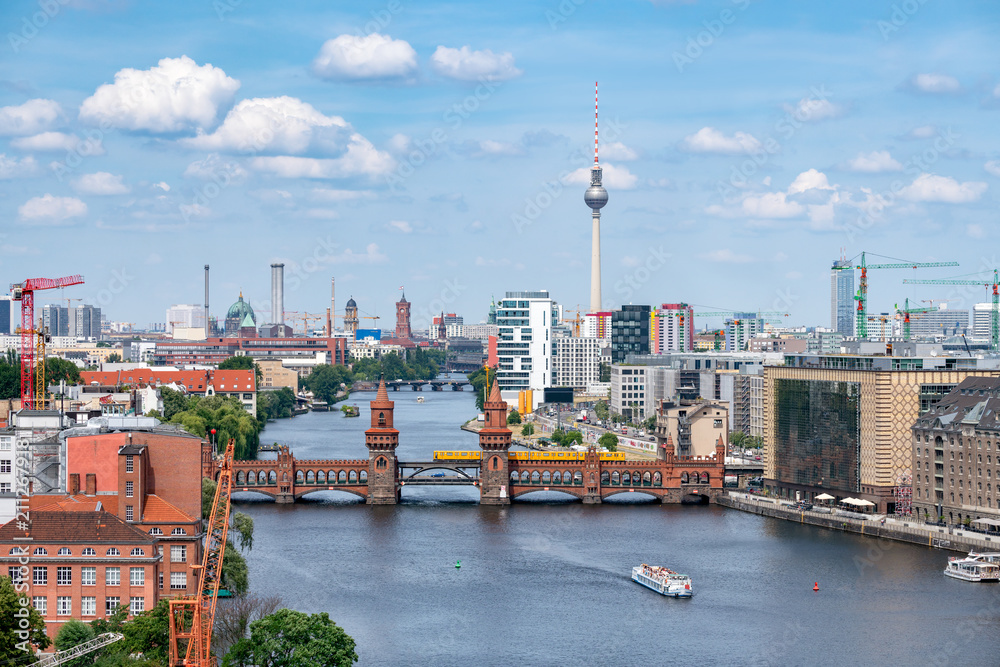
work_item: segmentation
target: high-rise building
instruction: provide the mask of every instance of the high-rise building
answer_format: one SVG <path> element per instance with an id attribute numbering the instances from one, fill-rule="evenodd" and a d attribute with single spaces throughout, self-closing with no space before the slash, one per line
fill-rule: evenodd
<path id="1" fill-rule="evenodd" d="M 608 345 L 608 340 L 594 337 L 558 337 L 553 342 L 553 354 L 552 358 L 553 376 L 553 385 L 561 387 L 571 387 L 582 390 L 600 381 L 600 362 L 602 349 Z"/>
<path id="2" fill-rule="evenodd" d="M 978 339 L 987 340 L 991 340 L 992 314 L 992 303 L 976 303 L 973 308 L 972 319 L 972 336 Z"/>
<path id="3" fill-rule="evenodd" d="M 608 196 L 606 189 L 602 186 L 602 171 L 598 161 L 597 91 L 597 85 L 595 81 L 595 143 L 594 164 L 591 170 L 590 185 L 585 193 L 585 202 L 592 211 L 592 242 L 590 308 L 591 313 L 600 311 L 602 306 L 601 285 L 600 227 L 601 209 L 607 204 Z"/>
<path id="4" fill-rule="evenodd" d="M 964 309 L 948 309 L 946 304 L 939 304 L 938 310 L 924 313 L 911 313 L 910 318 L 910 332 L 911 338 L 927 338 L 959 336 L 969 333 L 969 311 Z"/>
<path id="5" fill-rule="evenodd" d="M 547 291 L 526 291 L 522 292 L 507 292 L 504 299 L 498 304 L 497 313 L 498 337 L 497 352 L 499 364 L 497 374 L 500 389 L 503 393 L 529 389 L 538 390 L 551 386 L 551 330 L 554 321 L 558 321 L 558 308 Z"/>
<path id="6" fill-rule="evenodd" d="M 693 350 L 694 334 L 693 307 L 683 303 L 665 304 L 652 312 L 650 326 L 650 354 L 662 354 L 668 352 L 684 352 Z"/>
<path id="7" fill-rule="evenodd" d="M 647 305 L 634 305 L 630 304 L 612 312 L 611 327 L 611 357 L 613 363 L 622 363 L 629 354 L 648 354 L 650 350 L 650 315 L 651 307 Z"/>
<path id="8" fill-rule="evenodd" d="M 845 259 L 834 261 L 831 271 L 831 329 L 846 336 L 855 336 L 855 312 L 854 271 L 848 267 L 852 266 L 851 262 Z"/>
<path id="9" fill-rule="evenodd" d="M 402 339 L 411 339 L 411 334 L 410 313 L 411 303 L 406 300 L 405 295 L 403 291 L 400 301 L 396 302 L 396 313 L 397 319 L 395 333 L 395 338 Z"/>
<path id="10" fill-rule="evenodd" d="M 611 331 L 612 311 L 604 311 L 585 314 L 581 324 L 580 337 L 597 338 L 610 341 L 611 337 Z"/>
<path id="11" fill-rule="evenodd" d="M 9 296 L 0 296 L 0 335 L 7 335 L 12 334 L 17 330 L 19 319 L 19 314 L 11 297 Z"/>
<path id="12" fill-rule="evenodd" d="M 166 311 L 166 320 L 168 331 L 173 335 L 174 329 L 178 327 L 189 328 L 204 328 L 205 324 L 204 319 L 204 310 L 201 304 L 173 304 Z"/>
<path id="13" fill-rule="evenodd" d="M 45 305 L 42 310 L 42 326 L 48 328 L 51 336 L 69 336 L 70 309 L 66 307 L 55 305 Z"/>
<path id="14" fill-rule="evenodd" d="M 758 314 L 746 312 L 748 313 L 737 313 L 732 317 L 726 319 L 725 323 L 726 351 L 746 351 L 750 339 L 757 337 L 764 331 L 765 322 Z"/>
<path id="15" fill-rule="evenodd" d="M 70 337 L 100 339 L 102 330 L 102 317 L 100 308 L 89 305 L 81 305 L 81 306 L 69 309 L 68 326 L 68 334 Z"/>

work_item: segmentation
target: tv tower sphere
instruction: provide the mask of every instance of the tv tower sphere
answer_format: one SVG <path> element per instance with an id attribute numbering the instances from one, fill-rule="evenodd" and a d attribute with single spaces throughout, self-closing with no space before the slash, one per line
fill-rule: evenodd
<path id="1" fill-rule="evenodd" d="M 608 193 L 601 183 L 602 179 L 602 169 L 596 166 L 591 169 L 591 184 L 585 192 L 584 195 L 585 202 L 589 208 L 596 210 L 603 208 L 608 203 Z"/>

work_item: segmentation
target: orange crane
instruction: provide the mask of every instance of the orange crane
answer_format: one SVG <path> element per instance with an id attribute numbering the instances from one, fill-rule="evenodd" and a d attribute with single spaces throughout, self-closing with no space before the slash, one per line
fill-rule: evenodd
<path id="1" fill-rule="evenodd" d="M 169 663 L 171 667 L 214 667 L 215 660 L 211 653 L 211 639 L 228 533 L 230 502 L 233 481 L 232 472 L 235 441 L 230 439 L 224 454 L 212 508 L 206 527 L 206 542 L 198 582 L 198 593 L 196 597 L 170 599 L 169 604 Z M 180 642 L 187 640 L 183 655 Z"/>
<path id="2" fill-rule="evenodd" d="M 39 329 L 35 329 L 34 302 L 34 292 L 80 284 L 84 282 L 82 275 L 75 275 L 55 279 L 45 278 L 34 278 L 10 285 L 12 300 L 21 301 L 21 326 L 17 329 L 20 335 L 21 387 L 21 409 L 35 409 L 35 389 L 33 385 L 35 366 L 35 335 L 46 335 Z"/>
<path id="3" fill-rule="evenodd" d="M 306 312 L 299 313 L 298 311 L 284 311 L 285 319 L 294 323 L 295 322 L 301 321 L 303 326 L 303 335 L 308 335 L 308 323 L 312 321 L 321 321 L 325 319 L 325 315 L 313 314 Z"/>

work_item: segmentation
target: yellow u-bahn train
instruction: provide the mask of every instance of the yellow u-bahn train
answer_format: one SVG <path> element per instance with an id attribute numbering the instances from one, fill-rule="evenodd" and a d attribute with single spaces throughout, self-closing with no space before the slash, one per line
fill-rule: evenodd
<path id="1" fill-rule="evenodd" d="M 568 461 L 584 459 L 585 452 L 542 452 L 530 451 L 510 451 L 508 455 L 509 459 L 521 461 L 538 460 L 564 460 Z M 481 450 L 461 451 L 452 451 L 434 450 L 434 460 L 480 460 L 482 456 Z M 623 461 L 627 459 L 624 452 L 601 452 L 600 461 Z"/>

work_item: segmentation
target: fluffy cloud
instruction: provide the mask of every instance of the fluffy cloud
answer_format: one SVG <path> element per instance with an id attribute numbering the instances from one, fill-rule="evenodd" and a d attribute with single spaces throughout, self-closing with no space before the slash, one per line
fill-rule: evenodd
<path id="1" fill-rule="evenodd" d="M 478 143 L 478 154 L 483 155 L 518 155 L 523 153 L 523 149 L 519 146 L 513 143 L 490 140 L 485 140 Z"/>
<path id="2" fill-rule="evenodd" d="M 64 115 L 59 104 L 54 101 L 45 99 L 32 99 L 19 106 L 8 106 L 0 108 L 0 135 L 25 135 L 36 134 L 49 128 Z"/>
<path id="3" fill-rule="evenodd" d="M 993 160 L 985 163 L 984 167 L 987 172 L 999 178 L 1000 178 L 1000 160 Z"/>
<path id="4" fill-rule="evenodd" d="M 874 151 L 866 155 L 861 153 L 855 158 L 849 161 L 848 168 L 853 171 L 874 173 L 890 171 L 899 171 L 903 169 L 903 165 L 893 158 L 888 151 Z"/>
<path id="5" fill-rule="evenodd" d="M 29 156 L 19 160 L 15 157 L 8 158 L 5 153 L 0 153 L 0 180 L 31 175 L 37 171 L 38 166 L 33 157 Z"/>
<path id="6" fill-rule="evenodd" d="M 973 223 L 966 226 L 966 234 L 972 238 L 979 239 L 986 238 L 987 234 L 985 229 L 982 225 Z"/>
<path id="7" fill-rule="evenodd" d="M 607 188 L 621 190 L 634 189 L 638 182 L 638 177 L 630 172 L 627 167 L 619 167 L 608 163 L 602 165 L 602 184 Z M 564 184 L 590 185 L 591 167 L 584 167 L 571 172 L 563 180 Z"/>
<path id="8" fill-rule="evenodd" d="M 87 206 L 83 201 L 70 197 L 55 197 L 49 193 L 43 196 L 32 198 L 19 207 L 18 211 L 21 220 L 28 223 L 42 225 L 56 225 L 63 224 L 69 219 L 87 214 Z"/>
<path id="9" fill-rule="evenodd" d="M 701 153 L 713 153 L 733 155 L 747 153 L 751 153 L 760 149 L 761 145 L 760 141 L 748 133 L 737 132 L 731 137 L 726 137 L 722 132 L 711 127 L 704 127 L 696 133 L 685 138 L 681 143 L 681 148 L 690 152 Z"/>
<path id="10" fill-rule="evenodd" d="M 216 153 L 212 153 L 201 160 L 197 160 L 190 163 L 183 173 L 183 177 L 205 180 L 214 180 L 229 183 L 242 181 L 247 175 L 246 170 L 237 162 L 224 160 Z"/>
<path id="11" fill-rule="evenodd" d="M 388 223 L 388 227 L 407 234 L 413 232 L 413 226 L 409 222 L 405 221 L 391 221 Z"/>
<path id="12" fill-rule="evenodd" d="M 912 184 L 902 189 L 900 193 L 903 198 L 911 201 L 922 202 L 967 203 L 978 200 L 989 186 L 984 182 L 969 182 L 959 183 L 954 179 L 927 173 L 923 173 L 915 179 Z"/>
<path id="13" fill-rule="evenodd" d="M 785 110 L 800 121 L 818 121 L 843 115 L 844 109 L 840 106 L 833 103 L 826 99 L 803 98 L 794 106 L 786 105 Z"/>
<path id="14" fill-rule="evenodd" d="M 601 157 L 612 160 L 623 161 L 632 161 L 640 158 L 639 153 L 620 142 L 611 142 L 606 144 L 600 145 L 600 151 Z"/>
<path id="15" fill-rule="evenodd" d="M 353 134 L 344 155 L 334 159 L 320 159 L 289 156 L 258 157 L 251 160 L 251 167 L 257 170 L 269 172 L 281 177 L 290 178 L 308 178 L 321 179 L 344 178 L 360 175 L 376 176 L 391 172 L 395 167 L 395 160 L 387 154 L 378 150 L 360 134 Z"/>
<path id="16" fill-rule="evenodd" d="M 914 128 L 903 138 L 910 139 L 924 139 L 934 137 L 937 133 L 937 128 L 932 125 L 925 125 Z"/>
<path id="17" fill-rule="evenodd" d="M 409 43 L 403 40 L 394 40 L 388 36 L 374 33 L 366 36 L 358 36 L 343 34 L 324 43 L 318 55 L 313 62 L 313 70 L 318 76 L 328 79 L 344 79 L 351 80 L 405 78 L 416 72 L 417 68 L 416 53 Z"/>
<path id="18" fill-rule="evenodd" d="M 928 73 L 922 73 L 915 76 L 910 82 L 911 86 L 916 90 L 920 92 L 936 94 L 947 94 L 960 92 L 961 86 L 956 78 L 948 75 Z"/>
<path id="19" fill-rule="evenodd" d="M 719 249 L 707 253 L 701 254 L 700 258 L 710 261 L 722 263 L 747 263 L 755 260 L 751 255 L 735 253 L 728 249 Z"/>
<path id="20" fill-rule="evenodd" d="M 317 148 L 329 153 L 341 148 L 346 140 L 349 126 L 342 117 L 326 116 L 309 104 L 293 97 L 283 96 L 275 98 L 254 98 L 241 101 L 229 112 L 221 125 L 211 134 L 205 134 L 199 131 L 199 136 L 182 140 L 181 144 L 199 149 L 257 153 L 261 152 L 302 153 L 311 148 Z"/>
<path id="21" fill-rule="evenodd" d="M 98 172 L 90 174 L 85 174 L 72 181 L 71 185 L 75 191 L 81 194 L 102 195 L 110 195 L 125 194 L 130 192 L 130 188 L 122 182 L 124 177 L 106 172 Z"/>
<path id="22" fill-rule="evenodd" d="M 805 212 L 805 208 L 796 201 L 788 201 L 786 192 L 776 192 L 747 196 L 742 203 L 742 212 L 749 217 L 770 219 L 791 218 L 800 216 Z"/>
<path id="23" fill-rule="evenodd" d="M 518 76 L 523 72 L 514 66 L 514 56 L 509 52 L 496 54 L 490 50 L 472 51 L 469 46 L 463 46 L 459 49 L 438 46 L 431 58 L 431 64 L 435 71 L 442 75 L 453 79 L 465 81 L 504 81 Z"/>
<path id="24" fill-rule="evenodd" d="M 13 147 L 23 150 L 31 150 L 45 152 L 54 152 L 77 151 L 80 155 L 87 156 L 103 155 L 105 151 L 100 138 L 89 138 L 83 142 L 77 135 L 56 132 L 45 132 L 37 135 L 15 139 L 10 143 Z"/>
<path id="25" fill-rule="evenodd" d="M 760 220 L 771 219 L 787 219 L 807 216 L 813 229 L 829 229 L 834 216 L 835 206 L 844 202 L 839 191 L 839 186 L 830 184 L 826 175 L 813 168 L 799 174 L 785 191 L 758 193 L 744 193 L 738 207 L 713 205 L 707 208 L 706 212 L 723 217 L 747 217 Z"/>
<path id="26" fill-rule="evenodd" d="M 185 55 L 179 58 L 165 58 L 149 70 L 123 69 L 115 74 L 115 84 L 103 84 L 80 107 L 80 120 L 93 124 L 108 123 L 118 128 L 156 132 L 175 132 L 214 125 L 219 108 L 229 104 L 241 82 L 226 75 L 224 71 L 209 64 L 201 66 Z"/>

